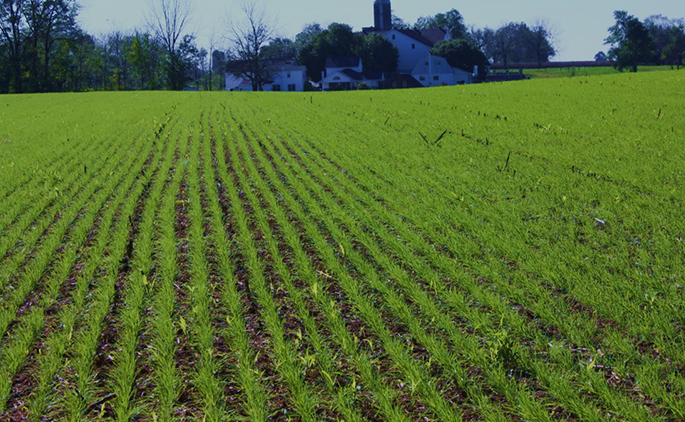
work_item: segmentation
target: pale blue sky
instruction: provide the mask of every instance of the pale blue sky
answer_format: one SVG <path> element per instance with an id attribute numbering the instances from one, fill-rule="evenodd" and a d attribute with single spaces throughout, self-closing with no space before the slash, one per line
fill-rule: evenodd
<path id="1" fill-rule="evenodd" d="M 683 0 L 574 0 L 535 0 L 520 2 L 501 0 L 459 2 L 444 0 L 392 0 L 392 7 L 395 14 L 406 21 L 413 23 L 418 17 L 437 14 L 455 8 L 464 16 L 466 24 L 480 27 L 489 26 L 495 29 L 503 23 L 512 21 L 529 23 L 541 17 L 554 25 L 559 35 L 557 43 L 560 51 L 555 60 L 591 60 L 598 51 L 607 49 L 603 42 L 607 35 L 607 30 L 613 23 L 613 10 L 625 10 L 641 19 L 654 14 L 661 14 L 670 18 L 685 18 L 685 8 Z M 373 0 L 352 0 L 330 1 L 308 0 L 291 1 L 263 0 L 279 22 L 280 34 L 293 39 L 306 23 L 316 22 L 326 25 L 333 22 L 347 23 L 357 30 L 373 24 Z M 144 27 L 144 12 L 147 7 L 146 0 L 78 0 L 82 7 L 79 20 L 81 24 L 89 33 L 97 35 L 109 32 L 114 28 L 126 31 Z M 189 30 L 198 36 L 199 44 L 207 48 L 208 38 L 214 27 L 218 37 L 225 32 L 225 16 L 236 10 L 238 0 L 195 0 L 195 11 L 192 24 Z"/>

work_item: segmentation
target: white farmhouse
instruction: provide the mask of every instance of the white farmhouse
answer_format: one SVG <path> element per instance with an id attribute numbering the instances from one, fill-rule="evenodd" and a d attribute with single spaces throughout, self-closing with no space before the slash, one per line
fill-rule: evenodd
<path id="1" fill-rule="evenodd" d="M 440 28 L 422 30 L 393 28 L 382 13 L 391 8 L 390 0 L 377 0 L 374 4 L 374 18 L 375 26 L 370 28 L 364 28 L 364 34 L 378 33 L 384 36 L 393 45 L 398 49 L 399 55 L 397 74 L 402 75 L 410 75 L 425 87 L 432 86 L 466 84 L 472 83 L 473 79 L 471 69 L 465 70 L 451 67 L 443 58 L 431 55 L 430 51 L 437 42 L 451 40 L 449 32 Z"/>
<path id="2" fill-rule="evenodd" d="M 272 67 L 272 77 L 273 81 L 270 84 L 270 90 L 265 86 L 265 90 L 277 91 L 300 92 L 304 91 L 304 87 L 306 79 L 306 66 L 299 66 L 293 61 L 285 61 L 277 64 Z"/>
<path id="3" fill-rule="evenodd" d="M 294 61 L 287 60 L 275 63 L 269 68 L 270 78 L 263 86 L 263 91 L 278 91 L 303 92 L 306 79 L 306 67 L 297 65 Z M 252 91 L 252 86 L 249 80 L 226 72 L 226 91 Z"/>
<path id="4" fill-rule="evenodd" d="M 405 74 L 411 73 L 418 62 L 426 57 L 431 49 L 437 42 L 449 39 L 449 33 L 441 29 L 418 30 L 408 29 L 391 29 L 393 30 L 379 32 L 385 37 L 399 50 L 398 72 Z"/>
<path id="5" fill-rule="evenodd" d="M 369 88 L 377 88 L 381 87 L 385 75 L 380 72 L 363 72 L 363 65 L 360 57 L 356 56 L 348 56 L 344 57 L 335 57 L 327 59 L 325 69 L 321 83 L 324 91 L 335 90 L 344 90 L 357 89 L 361 86 L 365 86 Z"/>

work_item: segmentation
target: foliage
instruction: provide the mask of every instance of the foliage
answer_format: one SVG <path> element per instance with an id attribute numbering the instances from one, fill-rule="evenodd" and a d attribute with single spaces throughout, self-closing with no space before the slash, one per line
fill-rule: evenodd
<path id="1" fill-rule="evenodd" d="M 681 26 L 677 27 L 673 27 L 669 29 L 669 34 L 670 42 L 662 51 L 662 58 L 666 63 L 679 69 L 681 66 L 685 66 L 685 26 Z"/>
<path id="2" fill-rule="evenodd" d="M 10 79 L 9 86 L 0 87 L 0 91 L 23 92 L 41 92 L 54 91 L 56 83 L 60 83 L 53 73 L 53 62 L 60 48 L 59 41 L 77 36 L 79 31 L 75 21 L 77 6 L 74 0 L 8 0 L 0 3 L 0 44 L 7 44 L 7 61 Z"/>
<path id="3" fill-rule="evenodd" d="M 396 72 L 399 58 L 399 50 L 385 37 L 377 33 L 373 33 L 365 36 L 359 49 L 358 53 L 362 60 L 363 68 L 364 72 Z"/>
<path id="4" fill-rule="evenodd" d="M 678 53 L 682 54 L 685 51 L 682 46 L 683 30 L 685 27 L 685 21 L 682 19 L 676 19 L 672 20 L 660 15 L 653 15 L 645 19 L 644 24 L 653 43 L 654 50 L 651 62 L 658 64 L 663 64 L 678 65 L 682 64 L 682 57 L 679 61 Z"/>
<path id="5" fill-rule="evenodd" d="M 177 49 L 166 56 L 165 68 L 166 84 L 170 90 L 182 90 L 191 79 L 190 71 L 197 67 L 197 61 L 200 51 L 194 43 L 194 36 L 186 35 L 183 38 Z"/>
<path id="6" fill-rule="evenodd" d="M 550 24 L 543 20 L 539 20 L 529 27 L 527 32 L 524 36 L 524 43 L 527 44 L 527 48 L 535 58 L 535 62 L 540 66 L 547 62 L 558 53 L 557 52 L 553 44 L 556 36 L 553 29 Z"/>
<path id="7" fill-rule="evenodd" d="M 296 44 L 291 40 L 286 38 L 276 37 L 264 48 L 265 51 L 264 56 L 274 60 L 292 60 L 296 59 L 297 55 L 297 51 Z"/>
<path id="8" fill-rule="evenodd" d="M 402 19 L 396 15 L 392 14 L 391 19 L 392 27 L 398 29 L 411 29 L 413 26 L 409 24 L 411 23 L 406 22 Z"/>
<path id="9" fill-rule="evenodd" d="M 444 57 L 451 66 L 460 69 L 472 72 L 475 66 L 478 66 L 478 73 L 481 78 L 485 77 L 487 72 L 486 68 L 489 63 L 482 51 L 466 40 L 461 39 L 457 40 L 442 41 L 438 43 L 431 49 L 430 53 L 437 56 Z"/>
<path id="10" fill-rule="evenodd" d="M 234 74 L 250 81 L 253 91 L 260 91 L 271 76 L 270 70 L 274 59 L 269 53 L 268 45 L 274 36 L 276 30 L 275 23 L 268 15 L 264 5 L 253 2 L 244 2 L 241 7 L 243 21 L 231 21 L 228 28 L 229 36 L 232 46 L 230 51 L 231 59 L 229 70 Z"/>
<path id="11" fill-rule="evenodd" d="M 441 28 L 448 31 L 452 39 L 457 39 L 464 38 L 467 34 L 467 29 L 465 25 L 463 16 L 455 8 L 445 13 L 439 13 L 434 16 L 424 17 L 419 17 L 414 26 L 415 29 L 424 29 Z"/>
<path id="12" fill-rule="evenodd" d="M 305 27 L 305 30 L 297 36 L 297 43 L 305 43 L 298 50 L 297 60 L 299 64 L 307 67 L 307 74 L 309 78 L 316 82 L 321 80 L 322 74 L 325 69 L 326 60 L 331 57 L 358 55 L 363 43 L 363 39 L 361 35 L 354 33 L 353 29 L 349 25 L 337 23 L 332 23 L 323 31 L 318 24 Z"/>
<path id="13" fill-rule="evenodd" d="M 133 39 L 127 58 L 131 63 L 134 73 L 140 80 L 140 89 L 154 89 L 158 84 L 157 64 L 161 55 L 161 52 L 157 44 L 155 44 L 149 34 L 144 34 L 136 33 Z"/>
<path id="14" fill-rule="evenodd" d="M 524 74 L 533 78 L 545 78 L 543 79 L 554 78 L 583 77 L 594 76 L 612 75 L 622 73 L 612 66 L 597 66 L 595 67 L 574 67 L 554 68 L 554 67 L 539 69 L 538 68 L 524 69 Z M 670 66 L 638 66 L 639 72 L 669 71 L 672 70 Z"/>
<path id="15" fill-rule="evenodd" d="M 607 60 L 606 52 L 605 54 L 603 51 L 599 51 L 594 57 L 594 60 L 598 62 L 602 62 Z"/>
<path id="16" fill-rule="evenodd" d="M 624 11 L 614 11 L 614 17 L 617 23 L 609 29 L 610 36 L 606 38 L 605 43 L 612 46 L 608 53 L 608 58 L 613 61 L 616 68 L 622 70 L 629 67 L 633 72 L 637 72 L 638 65 L 649 61 L 654 45 L 647 28 L 635 17 Z"/>

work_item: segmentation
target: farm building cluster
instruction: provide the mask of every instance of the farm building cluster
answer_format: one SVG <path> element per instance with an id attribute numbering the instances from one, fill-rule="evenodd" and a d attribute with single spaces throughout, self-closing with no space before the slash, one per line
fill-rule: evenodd
<path id="1" fill-rule="evenodd" d="M 460 69 L 450 66 L 444 58 L 430 54 L 430 50 L 437 42 L 450 40 L 449 31 L 440 28 L 426 29 L 401 29 L 392 27 L 390 0 L 376 0 L 374 4 L 374 26 L 362 29 L 365 35 L 377 33 L 385 37 L 399 52 L 397 72 L 363 72 L 363 61 L 359 56 L 332 57 L 327 59 L 321 81 L 316 88 L 323 90 L 346 90 L 364 88 L 378 89 L 407 88 L 468 84 L 472 83 L 475 71 Z M 263 85 L 263 91 L 304 91 L 308 77 L 306 67 L 297 65 L 296 60 L 283 60 L 272 65 L 269 81 Z M 226 73 L 226 91 L 253 91 L 253 86 L 249 80 L 231 73 Z"/>

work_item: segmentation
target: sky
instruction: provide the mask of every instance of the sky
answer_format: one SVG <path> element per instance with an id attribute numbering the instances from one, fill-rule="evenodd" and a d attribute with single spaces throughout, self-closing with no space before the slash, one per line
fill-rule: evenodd
<path id="1" fill-rule="evenodd" d="M 660 14 L 672 19 L 685 17 L 685 8 L 683 0 L 533 0 L 522 2 L 507 0 L 484 0 L 459 3 L 446 0 L 391 0 L 393 13 L 408 23 L 414 23 L 418 17 L 435 15 L 456 8 L 464 18 L 467 26 L 488 27 L 495 29 L 508 22 L 533 22 L 542 18 L 554 27 L 557 36 L 556 45 L 559 52 L 553 61 L 579 61 L 592 60 L 597 52 L 609 50 L 604 41 L 608 34 L 607 29 L 614 24 L 613 14 L 614 10 L 624 10 L 642 20 L 651 15 Z M 334 22 L 350 24 L 357 31 L 364 27 L 373 25 L 373 0 L 347 0 L 335 1 L 313 0 L 255 0 L 265 3 L 270 15 L 277 20 L 278 35 L 293 39 L 306 24 L 316 22 L 325 26 Z M 117 30 L 126 31 L 145 28 L 145 14 L 150 0 L 80 0 L 79 24 L 89 33 L 98 36 Z M 225 32 L 227 17 L 239 20 L 238 0 L 194 0 L 195 10 L 188 32 L 196 35 L 200 46 L 208 49 L 210 36 L 220 40 Z M 217 43 L 224 49 L 228 46 L 225 41 Z"/>

